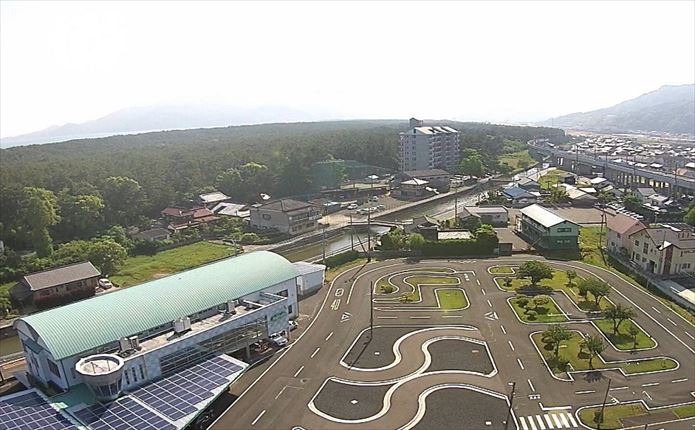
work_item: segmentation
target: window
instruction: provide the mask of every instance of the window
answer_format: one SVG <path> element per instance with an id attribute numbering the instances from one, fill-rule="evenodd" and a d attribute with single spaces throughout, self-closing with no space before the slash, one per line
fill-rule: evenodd
<path id="1" fill-rule="evenodd" d="M 289 305 L 288 308 L 288 313 L 291 314 L 292 314 L 293 309 L 292 305 Z"/>
<path id="2" fill-rule="evenodd" d="M 621 238 L 621 234 L 619 233 L 617 233 L 617 238 Z"/>
<path id="3" fill-rule="evenodd" d="M 639 246 L 639 241 L 637 240 L 635 240 L 634 244 L 636 245 L 634 246 Z"/>
<path id="4" fill-rule="evenodd" d="M 60 372 L 58 367 L 53 361 L 49 360 L 47 360 L 49 370 L 56 376 L 60 377 Z"/>
<path id="5" fill-rule="evenodd" d="M 130 372 L 126 371 L 124 373 L 126 384 L 126 385 L 130 385 L 130 380 L 129 373 Z"/>
<path id="6" fill-rule="evenodd" d="M 691 265 L 689 264 L 691 263 L 683 263 L 681 266 L 682 269 L 689 269 Z"/>
<path id="7" fill-rule="evenodd" d="M 140 376 L 143 381 L 145 378 L 143 367 L 141 364 L 139 365 L 138 365 L 140 373 Z"/>
<path id="8" fill-rule="evenodd" d="M 265 220 L 269 220 L 271 219 L 271 215 L 269 214 L 262 214 L 262 218 Z"/>
<path id="9" fill-rule="evenodd" d="M 568 227 L 564 227 L 566 228 L 559 228 L 558 227 L 557 232 L 561 233 L 564 232 L 571 232 L 572 230 L 572 228 Z"/>
<path id="10" fill-rule="evenodd" d="M 647 252 L 648 254 L 648 249 L 649 247 L 648 242 L 645 242 L 643 246 L 643 250 L 642 252 L 646 254 Z"/>

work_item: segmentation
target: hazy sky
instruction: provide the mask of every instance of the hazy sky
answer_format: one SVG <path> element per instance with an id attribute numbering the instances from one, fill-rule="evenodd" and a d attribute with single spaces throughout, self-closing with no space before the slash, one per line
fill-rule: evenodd
<path id="1" fill-rule="evenodd" d="M 251 106 L 270 104 L 337 113 L 345 117 L 406 118 L 410 116 L 495 121 L 525 121 L 607 106 L 668 84 L 692 83 L 695 79 L 695 2 L 511 2 L 426 2 L 191 3 L 95 2 L 62 3 L 0 2 L 0 135 L 4 137 L 34 131 L 48 126 L 97 118 L 120 108 L 174 101 L 213 100 Z"/>

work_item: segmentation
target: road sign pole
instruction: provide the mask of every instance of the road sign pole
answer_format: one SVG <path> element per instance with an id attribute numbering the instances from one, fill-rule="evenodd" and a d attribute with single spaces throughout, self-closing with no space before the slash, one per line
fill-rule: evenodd
<path id="1" fill-rule="evenodd" d="M 372 336 L 373 324 L 373 297 L 374 283 L 372 280 L 370 283 L 370 337 Z"/>
<path id="2" fill-rule="evenodd" d="M 507 418 L 505 422 L 505 430 L 509 429 L 508 428 L 509 422 L 512 416 L 512 412 L 513 402 L 515 394 L 515 388 L 516 382 L 512 382 L 511 385 L 512 387 L 510 396 L 509 401 L 509 406 L 508 411 Z"/>
<path id="3" fill-rule="evenodd" d="M 603 402 L 600 412 L 599 417 L 597 424 L 597 430 L 600 430 L 601 426 L 601 424 L 603 421 L 604 412 L 610 388 L 611 383 L 611 379 L 608 380 L 608 385 L 606 391 Z"/>

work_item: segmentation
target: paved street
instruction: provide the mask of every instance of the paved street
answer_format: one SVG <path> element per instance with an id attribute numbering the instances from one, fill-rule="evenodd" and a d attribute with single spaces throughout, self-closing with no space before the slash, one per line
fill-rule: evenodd
<path id="1" fill-rule="evenodd" d="M 500 264 L 517 265 L 532 257 L 525 256 L 485 260 L 431 260 L 414 263 L 396 259 L 370 264 L 358 273 L 356 268 L 346 271 L 316 296 L 300 303 L 301 314 L 312 315 L 300 321 L 299 337 L 265 366 L 253 370 L 229 389 L 239 398 L 212 427 L 216 429 L 365 428 L 451 428 L 465 416 L 490 428 L 503 428 L 506 415 L 498 412 L 507 408 L 511 382 L 516 382 L 511 429 L 579 428 L 577 413 L 578 408 L 602 403 L 609 377 L 612 381 L 609 403 L 643 400 L 650 408 L 692 401 L 695 373 L 695 328 L 652 296 L 609 272 L 577 262 L 548 262 L 558 270 L 576 269 L 581 277 L 598 276 L 615 287 L 609 299 L 635 308 L 637 323 L 659 343 L 654 349 L 622 353 L 609 346 L 602 355 L 607 361 L 666 356 L 679 361 L 677 370 L 627 376 L 617 370 L 572 372 L 559 378 L 549 372 L 529 336 L 547 328 L 547 324 L 521 324 L 506 300 L 512 294 L 499 289 L 487 268 Z M 440 298 L 458 291 L 465 293 L 467 304 L 441 309 Z M 581 317 L 571 322 L 570 328 L 593 334 L 596 328 Z M 553 297 L 564 311 L 578 317 L 581 313 L 571 300 Z M 371 283 L 379 285 L 389 281 L 398 290 L 385 295 L 377 288 L 370 292 Z M 695 421 L 660 424 L 663 429 L 689 428 Z M 370 295 L 374 296 L 373 318 L 375 331 L 369 332 Z M 398 297 L 405 293 L 414 293 L 412 302 L 401 303 Z M 484 398 L 488 401 L 472 403 L 455 400 Z M 454 403 L 459 406 L 454 415 L 445 411 Z M 437 285 L 419 285 L 420 278 Z"/>

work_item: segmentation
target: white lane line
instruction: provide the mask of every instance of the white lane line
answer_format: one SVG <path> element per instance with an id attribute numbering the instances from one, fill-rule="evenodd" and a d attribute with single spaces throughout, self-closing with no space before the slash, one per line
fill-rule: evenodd
<path id="1" fill-rule="evenodd" d="M 525 417 L 519 417 L 519 421 L 521 422 L 523 430 L 529 430 L 524 418 Z"/>
<path id="2" fill-rule="evenodd" d="M 643 393 L 650 401 L 653 401 L 653 399 L 649 393 L 647 393 L 647 392 L 643 390 L 642 394 Z"/>
<path id="3" fill-rule="evenodd" d="M 312 358 L 319 352 L 320 348 L 321 347 L 317 347 L 315 351 L 311 354 L 310 358 Z"/>
<path id="4" fill-rule="evenodd" d="M 524 367 L 520 359 L 518 357 L 517 360 L 518 364 L 523 371 L 524 369 Z"/>
<path id="5" fill-rule="evenodd" d="M 658 309 L 653 306 L 652 305 L 652 309 L 656 312 L 660 314 L 662 313 L 658 310 Z"/>
<path id="6" fill-rule="evenodd" d="M 296 373 L 292 376 L 296 378 L 301 372 L 304 368 L 304 366 L 302 366 L 295 372 Z"/>
<path id="7" fill-rule="evenodd" d="M 481 288 L 481 291 L 483 295 L 487 295 L 486 294 L 485 290 Z"/>
<path id="8" fill-rule="evenodd" d="M 575 394 L 579 395 L 584 394 L 589 394 L 594 393 L 597 391 L 595 390 L 585 390 L 583 391 L 575 391 Z"/>
<path id="9" fill-rule="evenodd" d="M 532 430 L 538 430 L 536 426 L 532 416 L 528 416 L 530 417 L 527 417 L 529 425 L 531 429 Z"/>
<path id="10" fill-rule="evenodd" d="M 658 382 L 653 382 L 655 383 L 649 383 L 643 384 L 640 386 L 644 387 L 655 386 L 661 384 Z"/>
<path id="11" fill-rule="evenodd" d="M 676 383 L 688 381 L 688 378 L 683 378 L 681 379 L 673 380 L 670 382 L 675 383 Z"/>
<path id="12" fill-rule="evenodd" d="M 284 386 L 280 391 L 275 397 L 275 400 L 277 400 L 279 396 L 281 396 L 284 391 L 286 390 L 287 386 Z"/>
<path id="13" fill-rule="evenodd" d="M 506 330 L 502 324 L 500 327 L 502 332 L 506 335 L 507 334 Z"/>
<path id="14" fill-rule="evenodd" d="M 625 390 L 629 388 L 628 386 L 625 386 L 621 387 L 611 388 L 610 391 L 614 391 Z"/>
<path id="15" fill-rule="evenodd" d="M 430 319 L 430 316 L 410 316 L 410 319 Z"/>
<path id="16" fill-rule="evenodd" d="M 331 332 L 325 339 L 325 341 L 327 341 L 331 338 L 334 333 L 335 332 Z"/>
<path id="17" fill-rule="evenodd" d="M 508 343 L 512 351 L 515 351 L 515 349 L 511 341 L 512 340 L 508 340 Z"/>
<path id="18" fill-rule="evenodd" d="M 377 319 L 395 319 L 399 317 L 396 316 L 377 316 Z"/>
<path id="19" fill-rule="evenodd" d="M 557 428 L 562 428 L 562 424 L 559 419 L 557 415 L 553 414 L 550 416 L 552 417 L 554 422 L 555 422 Z"/>
<path id="20" fill-rule="evenodd" d="M 541 416 L 539 415 L 537 415 L 535 416 L 541 430 L 545 430 L 546 428 L 544 424 Z"/>
<path id="21" fill-rule="evenodd" d="M 252 421 L 251 425 L 253 426 L 259 421 L 261 417 L 265 414 L 266 410 L 262 410 L 258 416 Z"/>
<path id="22" fill-rule="evenodd" d="M 549 415 L 545 413 L 544 418 L 547 424 L 549 429 L 554 429 L 553 423 Z"/>
<path id="23" fill-rule="evenodd" d="M 489 306 L 490 307 L 492 307 L 492 305 L 489 299 L 488 298 L 487 303 Z"/>
<path id="24" fill-rule="evenodd" d="M 533 385 L 531 380 L 529 379 L 527 379 L 528 384 L 530 388 L 533 392 L 536 392 L 535 387 Z"/>
<path id="25" fill-rule="evenodd" d="M 687 332 L 685 332 L 686 336 L 687 336 L 693 340 L 695 340 L 695 337 L 689 333 Z"/>
<path id="26" fill-rule="evenodd" d="M 463 315 L 443 315 L 442 318 L 458 318 L 463 317 Z"/>
<path id="27" fill-rule="evenodd" d="M 573 427 L 578 427 L 578 423 L 577 422 L 571 413 L 566 413 L 566 415 L 570 421 Z"/>
<path id="28" fill-rule="evenodd" d="M 677 326 L 677 323 L 672 320 L 672 319 L 667 317 L 667 320 L 672 324 L 675 326 Z"/>
<path id="29" fill-rule="evenodd" d="M 477 284 L 480 285 L 481 285 L 480 281 L 478 280 L 480 279 L 476 279 Z"/>

